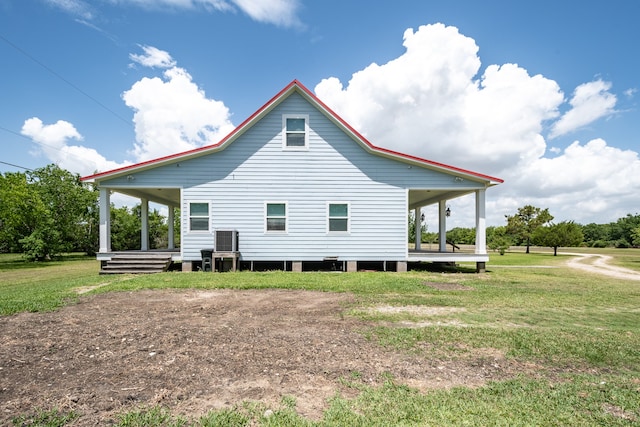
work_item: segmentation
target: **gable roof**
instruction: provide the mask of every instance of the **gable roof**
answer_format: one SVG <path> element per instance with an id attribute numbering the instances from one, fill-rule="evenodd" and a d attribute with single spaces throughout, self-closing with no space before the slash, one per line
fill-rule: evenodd
<path id="1" fill-rule="evenodd" d="M 201 147 L 191 150 L 170 155 L 107 171 L 101 172 L 81 178 L 81 180 L 89 182 L 99 181 L 106 178 L 113 178 L 121 175 L 153 168 L 166 164 L 182 161 L 214 153 L 223 150 L 233 142 L 294 92 L 301 95 L 368 152 L 372 154 L 390 158 L 407 163 L 452 174 L 462 175 L 470 179 L 478 181 L 488 181 L 488 185 L 494 185 L 504 182 L 502 179 L 429 160 L 380 147 L 374 145 L 325 104 L 312 92 L 297 80 L 294 80 L 284 88 L 225 137 L 216 144 Z"/>

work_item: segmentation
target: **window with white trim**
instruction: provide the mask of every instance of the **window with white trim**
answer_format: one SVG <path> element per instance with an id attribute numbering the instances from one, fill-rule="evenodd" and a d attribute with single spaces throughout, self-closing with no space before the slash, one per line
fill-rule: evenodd
<path id="1" fill-rule="evenodd" d="M 292 150 L 308 150 L 308 115 L 283 115 L 283 149 Z"/>
<path id="2" fill-rule="evenodd" d="M 349 232 L 349 203 L 332 203 L 328 203 L 328 232 Z"/>
<path id="3" fill-rule="evenodd" d="M 189 231 L 205 232 L 209 231 L 210 217 L 210 211 L 208 202 L 190 202 L 189 205 Z"/>
<path id="4" fill-rule="evenodd" d="M 268 232 L 286 232 L 287 226 L 287 204 L 284 202 L 267 202 L 265 209 L 265 230 Z"/>

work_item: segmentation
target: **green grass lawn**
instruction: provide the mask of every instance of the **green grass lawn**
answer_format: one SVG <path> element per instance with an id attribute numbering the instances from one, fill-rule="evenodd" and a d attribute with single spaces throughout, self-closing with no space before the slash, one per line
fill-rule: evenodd
<path id="1" fill-rule="evenodd" d="M 15 256 L 0 255 L 0 313 L 7 315 L 24 311 L 48 311 L 77 301 L 77 289 L 96 287 L 93 293 L 170 288 L 274 288 L 303 289 L 354 293 L 357 302 L 347 310 L 348 315 L 370 320 L 375 324 L 363 333 L 370 339 L 395 349 L 421 355 L 430 360 L 464 360 L 483 350 L 494 349 L 512 360 L 540 367 L 534 377 L 522 374 L 508 380 L 491 382 L 480 388 L 460 387 L 423 393 L 390 379 L 381 387 L 372 387 L 354 378 L 344 379 L 345 384 L 359 392 L 354 398 L 335 396 L 321 421 L 313 422 L 296 415 L 294 400 L 285 398 L 270 418 L 263 417 L 265 408 L 256 403 L 242 403 L 232 410 L 214 411 L 200 419 L 185 419 L 158 407 L 123 414 L 114 424 L 119 426 L 238 425 L 289 426 L 306 425 L 335 426 L 403 425 L 407 426 L 438 425 L 601 425 L 628 426 L 640 424 L 640 282 L 622 281 L 566 268 L 567 256 L 537 253 L 510 252 L 503 256 L 492 254 L 486 275 L 465 272 L 349 273 L 172 273 L 134 276 L 98 276 L 98 261 L 73 255 L 62 261 L 28 265 Z M 603 250 L 599 253 L 614 256 L 616 265 L 639 270 L 640 250 Z M 69 425 L 83 414 L 63 414 L 46 407 L 40 415 L 54 421 L 37 423 L 23 419 L 24 425 Z M 370 310 L 379 305 L 453 308 L 434 314 L 422 314 L 418 311 L 403 311 L 391 314 Z M 432 282 L 462 285 L 469 290 L 439 290 L 426 284 Z M 386 322 L 420 322 L 421 327 L 388 327 Z"/>

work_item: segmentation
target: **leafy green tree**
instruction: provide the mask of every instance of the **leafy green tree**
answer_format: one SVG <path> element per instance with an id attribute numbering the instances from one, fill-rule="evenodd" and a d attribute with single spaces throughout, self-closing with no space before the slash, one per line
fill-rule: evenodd
<path id="1" fill-rule="evenodd" d="M 532 240 L 536 245 L 554 248 L 554 256 L 557 256 L 557 247 L 568 247 L 580 245 L 583 241 L 584 237 L 580 226 L 572 221 L 565 221 L 560 223 L 547 226 L 543 226 L 536 229 L 532 235 Z"/>
<path id="2" fill-rule="evenodd" d="M 112 204 L 110 209 L 111 231 L 111 248 L 115 251 L 123 251 L 127 250 L 140 249 L 141 245 L 141 224 L 139 218 L 135 217 L 128 206 L 124 206 L 117 208 Z"/>
<path id="3" fill-rule="evenodd" d="M 413 211 L 411 211 L 408 216 L 408 232 L 409 230 L 408 241 L 411 243 L 415 242 L 415 216 Z M 420 221 L 420 230 L 422 239 L 421 242 L 424 242 L 425 236 L 427 230 L 427 226 Z M 176 230 L 180 230 L 177 227 Z"/>
<path id="4" fill-rule="evenodd" d="M 27 173 L 29 183 L 35 191 L 40 204 L 38 216 L 35 220 L 35 226 L 29 235 L 20 240 L 24 254 L 30 259 L 37 260 L 47 259 L 65 252 L 69 252 L 86 247 L 93 236 L 97 236 L 97 231 L 88 233 L 88 229 L 96 230 L 98 193 L 95 189 L 82 183 L 78 174 L 73 174 L 52 164 Z"/>
<path id="5" fill-rule="evenodd" d="M 34 187 L 29 184 L 27 175 L 23 173 L 8 173 L 0 176 L 0 252 L 12 252 L 17 253 L 22 252 L 23 245 L 20 241 L 31 234 L 35 230 L 38 220 L 44 214 L 45 208 L 36 192 Z"/>
<path id="6" fill-rule="evenodd" d="M 168 225 L 164 216 L 162 216 L 158 210 L 154 209 L 149 212 L 149 243 L 150 249 L 165 248 L 168 246 Z M 141 218 L 141 206 L 137 205 L 135 208 L 136 215 Z"/>
<path id="7" fill-rule="evenodd" d="M 610 234 L 611 224 L 602 224 L 590 223 L 582 226 L 582 230 L 584 237 L 585 243 L 589 246 L 606 246 L 611 239 Z"/>
<path id="8" fill-rule="evenodd" d="M 456 227 L 446 232 L 447 241 L 453 244 L 464 244 L 471 245 L 475 244 L 475 228 L 470 228 Z"/>
<path id="9" fill-rule="evenodd" d="M 640 246 L 640 226 L 639 226 L 632 230 L 632 242 L 633 246 L 637 247 Z"/>
<path id="10" fill-rule="evenodd" d="M 55 165 L 48 166 L 24 173 L 8 173 L 0 179 L 0 234 L 3 244 L 0 250 L 25 253 L 26 258 L 33 260 L 44 260 L 65 252 L 95 248 L 98 234 L 97 227 L 97 190 L 80 182 L 79 176 L 62 169 Z"/>
<path id="11" fill-rule="evenodd" d="M 181 216 L 180 209 L 169 207 L 169 209 L 174 209 L 174 244 L 178 247 L 180 246 L 181 226 Z M 167 228 L 167 236 L 168 234 L 168 226 Z"/>
<path id="12" fill-rule="evenodd" d="M 141 245 L 141 205 L 137 204 L 131 208 L 125 206 L 117 208 L 112 205 L 111 210 L 111 246 L 114 251 L 120 251 L 140 249 Z M 155 209 L 149 212 L 149 245 L 150 249 L 166 247 L 168 243 L 168 226 L 165 218 Z"/>
<path id="13" fill-rule="evenodd" d="M 614 242 L 616 247 L 630 247 L 633 241 L 633 230 L 640 226 L 640 215 L 634 215 L 628 214 L 624 217 L 619 219 L 614 223 L 610 224 L 611 229 L 610 240 Z"/>
<path id="14" fill-rule="evenodd" d="M 526 242 L 526 253 L 530 253 L 531 238 L 535 230 L 553 220 L 553 216 L 549 213 L 548 208 L 543 209 L 529 205 L 519 208 L 517 213 L 511 216 L 506 216 L 507 222 L 507 232 L 511 235 L 515 237 L 521 242 Z"/>
<path id="15" fill-rule="evenodd" d="M 498 227 L 487 227 L 487 244 L 489 248 L 500 253 L 500 255 L 504 255 L 507 249 L 512 245 L 512 241 L 509 235 L 505 226 Z"/>

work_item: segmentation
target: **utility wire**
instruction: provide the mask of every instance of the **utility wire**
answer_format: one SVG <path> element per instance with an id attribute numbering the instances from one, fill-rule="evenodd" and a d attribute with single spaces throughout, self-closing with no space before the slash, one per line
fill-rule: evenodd
<path id="1" fill-rule="evenodd" d="M 124 118 L 95 98 L 68 80 L 45 64 L 37 59 L 21 48 L 13 43 L 1 34 L 0 35 L 0 39 L 13 48 L 61 80 L 74 89 L 97 104 L 117 118 L 132 127 L 131 121 Z"/>
<path id="2" fill-rule="evenodd" d="M 0 129 L 12 134 L 26 139 L 30 140 L 32 139 L 22 134 L 11 130 L 2 126 L 0 126 Z"/>
<path id="3" fill-rule="evenodd" d="M 72 156 L 81 161 L 87 161 L 83 157 L 71 152 L 66 152 L 61 148 L 35 140 L 25 135 L 11 130 L 0 125 L 0 130 L 2 130 L 17 136 L 21 137 L 41 146 L 59 151 L 67 156 Z"/>
<path id="4" fill-rule="evenodd" d="M 0 161 L 0 164 L 2 164 L 22 169 L 33 172 L 33 169 L 32 169 L 25 167 L 21 166 L 6 162 L 2 161 Z"/>

